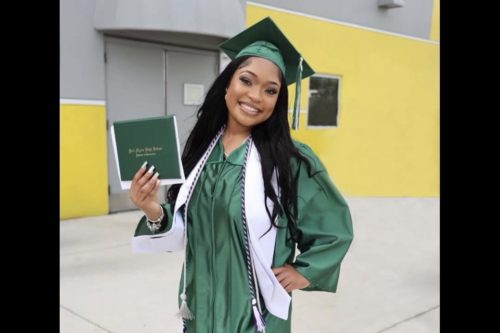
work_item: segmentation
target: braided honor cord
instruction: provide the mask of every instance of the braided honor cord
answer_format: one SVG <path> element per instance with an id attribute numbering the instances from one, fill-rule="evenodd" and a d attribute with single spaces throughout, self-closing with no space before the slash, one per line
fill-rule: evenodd
<path id="1" fill-rule="evenodd" d="M 248 228 L 246 219 L 245 204 L 245 179 L 247 162 L 248 162 L 249 153 L 252 143 L 252 137 L 250 136 L 247 142 L 241 180 L 241 210 L 242 214 L 243 234 L 245 252 L 245 256 L 247 267 L 248 282 L 250 295 L 250 300 L 253 312 L 254 322 L 255 327 L 257 332 L 262 332 L 265 328 L 265 321 L 262 315 L 257 306 L 257 301 L 255 295 L 254 288 L 255 280 L 254 282 L 252 259 L 250 254 L 248 234 Z"/>

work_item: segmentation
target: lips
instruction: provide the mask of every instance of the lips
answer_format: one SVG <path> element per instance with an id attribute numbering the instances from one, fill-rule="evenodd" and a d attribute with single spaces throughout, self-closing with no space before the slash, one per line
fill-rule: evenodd
<path id="1" fill-rule="evenodd" d="M 255 115 L 261 112 L 262 111 L 249 104 L 244 102 L 239 102 L 240 108 L 246 113 L 251 115 Z"/>

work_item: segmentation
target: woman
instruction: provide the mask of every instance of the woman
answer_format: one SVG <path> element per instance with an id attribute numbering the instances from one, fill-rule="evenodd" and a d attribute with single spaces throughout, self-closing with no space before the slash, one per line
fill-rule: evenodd
<path id="1" fill-rule="evenodd" d="M 220 45 L 222 49 L 233 59 L 212 85 L 198 113 L 198 120 L 186 143 L 182 157 L 185 172 L 189 175 L 184 184 L 171 186 L 164 204 L 157 203 L 158 175 L 143 165 L 133 179 L 129 195 L 133 203 L 144 212 L 133 239 L 133 250 L 137 252 L 161 252 L 185 249 L 185 257 L 179 290 L 179 306 L 185 332 L 291 332 L 291 295 L 293 290 L 336 292 L 341 262 L 352 240 L 351 216 L 347 204 L 330 179 L 322 163 L 309 147 L 291 139 L 288 121 L 288 84 L 296 82 L 299 96 L 301 79 L 314 73 L 269 17 Z M 297 127 L 298 108 L 296 104 L 292 129 Z M 301 252 L 295 259 L 295 243 Z"/>

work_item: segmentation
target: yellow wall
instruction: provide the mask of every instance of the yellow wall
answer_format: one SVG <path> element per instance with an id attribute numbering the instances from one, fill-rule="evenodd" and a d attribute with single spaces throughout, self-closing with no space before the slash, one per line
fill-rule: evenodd
<path id="1" fill-rule="evenodd" d="M 431 40 L 438 41 L 440 40 L 440 34 L 439 36 L 440 30 L 440 0 L 434 0 L 433 7 L 433 12 L 431 29 L 430 38 Z"/>
<path id="2" fill-rule="evenodd" d="M 83 216 L 108 214 L 108 190 L 106 144 L 106 118 L 104 106 L 82 105 L 60 105 L 60 219 Z"/>
<path id="3" fill-rule="evenodd" d="M 321 130 L 305 128 L 306 120 L 308 80 L 303 81 L 301 105 L 303 109 L 300 118 L 300 130 L 292 132 L 293 137 L 309 145 L 316 152 L 327 168 L 332 179 L 344 195 L 350 196 L 411 197 L 439 197 L 439 172 L 438 48 L 437 44 L 342 25 L 260 7 L 248 4 L 247 9 L 247 27 L 270 15 L 317 73 L 341 75 L 339 127 Z M 289 88 L 291 102 L 293 101 L 294 85 Z"/>

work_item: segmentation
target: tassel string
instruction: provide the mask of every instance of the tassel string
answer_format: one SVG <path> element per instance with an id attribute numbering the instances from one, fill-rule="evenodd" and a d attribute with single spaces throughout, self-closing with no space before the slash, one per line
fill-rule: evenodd
<path id="1" fill-rule="evenodd" d="M 304 58 L 300 57 L 299 64 L 297 68 L 296 77 L 296 84 L 295 95 L 293 111 L 292 128 L 292 129 L 297 130 L 299 127 L 300 102 L 301 94 L 301 84 L 302 78 L 303 64 L 302 66 L 303 59 Z"/>

